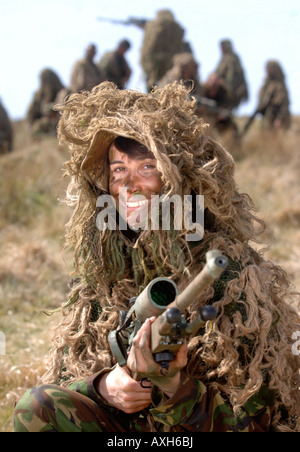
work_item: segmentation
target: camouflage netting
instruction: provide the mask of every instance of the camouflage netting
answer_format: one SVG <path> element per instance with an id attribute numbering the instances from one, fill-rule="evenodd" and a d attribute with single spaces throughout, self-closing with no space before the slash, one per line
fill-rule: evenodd
<path id="1" fill-rule="evenodd" d="M 285 270 L 267 261 L 250 247 L 249 243 L 255 241 L 265 225 L 256 216 L 250 197 L 239 192 L 234 181 L 234 164 L 231 155 L 205 134 L 206 126 L 195 114 L 196 102 L 191 101 L 185 86 L 175 83 L 147 94 L 126 90 L 118 90 L 113 84 L 106 82 L 86 93 L 71 96 L 65 104 L 58 107 L 62 115 L 59 126 L 60 143 L 69 146 L 70 159 L 66 164 L 66 171 L 71 180 L 66 201 L 75 209 L 67 228 L 66 245 L 74 249 L 75 269 L 74 282 L 68 303 L 63 309 L 64 317 L 57 329 L 48 372 L 43 382 L 55 382 L 60 377 L 69 381 L 78 380 L 114 363 L 107 340 L 107 333 L 117 327 L 119 310 L 128 309 L 128 300 L 142 291 L 155 276 L 171 276 L 181 289 L 204 265 L 205 252 L 211 249 L 218 249 L 229 257 L 230 265 L 219 281 L 200 295 L 190 308 L 191 318 L 200 306 L 213 302 L 220 312 L 213 328 L 201 331 L 189 341 L 189 362 L 186 371 L 207 384 L 217 384 L 236 411 L 266 383 L 279 394 L 273 424 L 284 430 L 295 429 L 295 417 L 299 411 L 299 358 L 292 355 L 292 334 L 299 329 L 299 316 L 291 304 L 294 297 Z M 203 194 L 205 201 L 205 233 L 202 241 L 189 246 L 185 239 L 186 231 L 142 231 L 135 242 L 131 242 L 119 231 L 99 231 L 96 226 L 96 200 L 99 195 L 107 192 L 107 156 L 100 155 L 82 170 L 82 164 L 87 155 L 98 153 L 100 148 L 93 144 L 99 129 L 107 129 L 115 134 L 131 136 L 151 150 L 157 160 L 164 184 L 164 192 L 170 195 Z M 285 406 L 287 417 L 283 417 L 281 403 Z"/>

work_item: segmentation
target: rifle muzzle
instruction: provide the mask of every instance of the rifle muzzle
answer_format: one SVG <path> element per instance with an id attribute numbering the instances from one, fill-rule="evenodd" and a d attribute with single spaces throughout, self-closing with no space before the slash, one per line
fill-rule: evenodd
<path id="1" fill-rule="evenodd" d="M 178 290 L 177 286 L 174 281 L 170 279 L 162 277 L 158 277 L 149 283 L 147 287 L 144 290 L 137 298 L 134 305 L 136 317 L 142 322 L 143 322 L 148 318 L 152 316 L 159 316 L 166 310 L 167 306 L 175 300 L 178 294 Z"/>

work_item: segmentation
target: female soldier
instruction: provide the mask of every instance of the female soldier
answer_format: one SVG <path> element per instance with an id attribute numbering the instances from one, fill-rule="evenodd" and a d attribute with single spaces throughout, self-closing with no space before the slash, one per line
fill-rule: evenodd
<path id="1" fill-rule="evenodd" d="M 75 208 L 67 229 L 66 244 L 74 249 L 76 272 L 69 300 L 63 309 L 64 316 L 57 328 L 48 371 L 43 379 L 43 384 L 28 391 L 17 404 L 15 412 L 15 431 L 177 431 L 297 431 L 299 427 L 299 358 L 292 353 L 292 335 L 299 327 L 299 315 L 291 306 L 292 292 L 284 270 L 266 260 L 249 245 L 257 240 L 258 227 L 263 231 L 264 223 L 255 216 L 250 196 L 239 193 L 234 180 L 234 163 L 230 154 L 205 134 L 205 124 L 195 113 L 197 106 L 183 84 L 175 83 L 147 94 L 126 90 L 119 90 L 112 83 L 106 82 L 90 91 L 74 95 L 64 104 L 58 107 L 62 114 L 59 125 L 59 140 L 70 148 L 70 159 L 66 164 L 66 170 L 71 179 L 66 201 Z M 192 318 L 199 307 L 214 303 L 218 315 L 213 327 L 202 328 L 188 338 L 179 350 L 166 375 L 161 373 L 160 365 L 154 361 L 150 348 L 152 317 L 146 320 L 133 340 L 126 366 L 120 367 L 110 349 L 107 335 L 118 327 L 120 311 L 129 309 L 129 300 L 140 293 L 155 277 L 162 276 L 169 277 L 178 285 L 179 291 L 203 268 L 205 253 L 215 248 L 228 257 L 228 267 L 215 282 L 200 293 L 188 308 L 188 317 Z M 121 203 L 126 204 L 129 227 L 132 215 L 141 220 L 140 208 L 146 204 L 150 209 L 153 196 L 204 196 L 204 231 L 201 241 L 189 240 L 189 230 L 183 226 L 180 231 L 173 227 L 154 229 L 148 227 L 120 228 L 120 215 L 116 215 L 116 227 L 99 228 L 100 198 L 110 195 L 121 213 Z M 133 378 L 136 373 L 150 380 L 148 387 Z"/>

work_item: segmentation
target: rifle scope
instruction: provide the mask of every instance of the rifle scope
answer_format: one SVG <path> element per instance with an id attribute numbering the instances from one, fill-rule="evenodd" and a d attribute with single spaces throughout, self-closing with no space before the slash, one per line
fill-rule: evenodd
<path id="1" fill-rule="evenodd" d="M 167 278 L 162 277 L 158 277 L 149 283 L 147 287 L 143 291 L 137 298 L 134 305 L 136 317 L 143 322 L 148 318 L 152 316 L 158 316 L 164 312 L 169 304 L 173 302 L 178 294 L 178 290 L 177 286 L 174 281 Z"/>

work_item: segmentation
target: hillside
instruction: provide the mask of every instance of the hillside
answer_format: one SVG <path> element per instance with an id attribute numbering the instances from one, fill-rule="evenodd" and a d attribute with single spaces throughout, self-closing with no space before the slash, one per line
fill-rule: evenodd
<path id="1" fill-rule="evenodd" d="M 66 182 L 62 178 L 62 168 L 66 153 L 58 148 L 56 138 L 48 138 L 38 141 L 31 141 L 24 122 L 14 124 L 16 138 L 14 153 L 0 157 L 0 206 L 0 330 L 6 334 L 6 356 L 0 356 L 0 431 L 4 432 L 13 430 L 11 416 L 16 398 L 35 383 L 43 370 L 43 359 L 50 345 L 50 331 L 57 318 L 55 313 L 51 318 L 41 313 L 42 309 L 58 307 L 66 299 L 70 259 L 62 253 L 64 228 L 70 213 L 67 207 L 61 205 L 58 201 L 66 187 Z M 286 268 L 296 288 L 300 291 L 300 192 L 299 188 L 300 160 L 299 144 L 300 132 L 300 118 L 296 117 L 289 133 L 275 140 L 261 133 L 260 125 L 257 121 L 246 136 L 241 149 L 234 151 L 236 162 L 236 178 L 240 191 L 248 192 L 254 200 L 260 216 L 269 224 L 263 238 L 271 245 L 265 256 Z M 239 118 L 240 123 L 244 124 L 244 118 Z"/>

